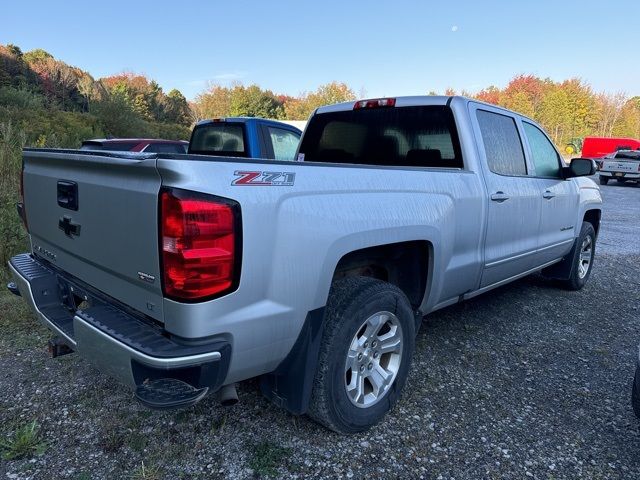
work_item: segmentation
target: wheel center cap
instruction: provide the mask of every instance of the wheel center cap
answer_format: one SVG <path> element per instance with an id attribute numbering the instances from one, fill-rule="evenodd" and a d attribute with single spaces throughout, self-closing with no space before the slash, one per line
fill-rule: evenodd
<path id="1" fill-rule="evenodd" d="M 372 361 L 372 352 L 370 348 L 368 348 L 364 350 L 363 354 L 362 363 L 366 364 Z"/>

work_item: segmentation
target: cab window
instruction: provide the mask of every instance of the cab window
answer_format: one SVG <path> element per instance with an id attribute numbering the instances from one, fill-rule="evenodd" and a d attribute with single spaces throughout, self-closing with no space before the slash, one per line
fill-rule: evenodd
<path id="1" fill-rule="evenodd" d="M 535 176 L 544 177 L 555 177 L 560 178 L 561 174 L 559 156 L 553 145 L 539 128 L 527 122 L 523 122 L 524 131 L 528 141 L 531 152 L 531 159 L 535 169 Z"/>
<path id="2" fill-rule="evenodd" d="M 271 143 L 275 160 L 291 161 L 294 160 L 296 150 L 300 139 L 300 135 L 292 131 L 280 128 L 268 126 L 267 129 L 269 137 L 269 142 Z"/>
<path id="3" fill-rule="evenodd" d="M 515 121 L 512 117 L 483 110 L 477 110 L 477 118 L 485 150 L 487 162 L 490 170 L 495 174 L 510 176 L 523 176 L 527 174 L 526 162 L 521 141 Z"/>

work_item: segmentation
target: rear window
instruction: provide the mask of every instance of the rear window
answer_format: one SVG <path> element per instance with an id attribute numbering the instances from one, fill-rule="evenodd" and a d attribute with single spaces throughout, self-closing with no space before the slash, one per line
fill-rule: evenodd
<path id="1" fill-rule="evenodd" d="M 374 108 L 325 113 L 314 115 L 306 129 L 299 151 L 299 158 L 305 161 L 394 166 L 462 168 L 463 164 L 455 123 L 450 108 L 443 106 L 417 106 L 409 107 Z"/>
<path id="2" fill-rule="evenodd" d="M 80 149 L 83 150 L 115 151 L 130 151 L 139 144 L 137 142 L 108 142 L 103 144 L 101 143 L 94 143 L 86 142 L 82 144 Z"/>
<path id="3" fill-rule="evenodd" d="M 640 151 L 624 151 L 622 152 L 618 152 L 615 156 L 614 158 L 619 159 L 625 159 L 640 160 Z"/>
<path id="4" fill-rule="evenodd" d="M 214 155 L 223 156 L 246 156 L 244 128 L 243 124 L 236 124 L 219 122 L 196 127 L 193 132 L 189 146 L 189 153 Z"/>
<path id="5" fill-rule="evenodd" d="M 172 143 L 168 144 L 158 143 L 148 145 L 143 152 L 152 153 L 171 153 L 182 154 L 186 153 L 186 145 Z"/>

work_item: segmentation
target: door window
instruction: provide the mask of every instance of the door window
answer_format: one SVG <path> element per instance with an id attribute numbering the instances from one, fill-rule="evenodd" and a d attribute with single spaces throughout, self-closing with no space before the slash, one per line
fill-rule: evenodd
<path id="1" fill-rule="evenodd" d="M 527 174 L 525 158 L 521 141 L 515 121 L 512 117 L 483 110 L 477 110 L 477 118 L 483 141 L 488 165 L 491 171 L 497 174 L 511 176 L 519 176 Z"/>
<path id="2" fill-rule="evenodd" d="M 551 143 L 540 129 L 533 125 L 527 122 L 523 122 L 525 134 L 528 140 L 531 151 L 532 161 L 535 167 L 535 176 L 560 178 L 560 164 L 558 154 Z"/>
<path id="3" fill-rule="evenodd" d="M 294 160 L 295 153 L 297 149 L 300 138 L 299 135 L 291 131 L 279 128 L 269 126 L 267 128 L 269 135 L 269 139 L 272 145 L 275 160 L 283 160 L 285 161 Z"/>

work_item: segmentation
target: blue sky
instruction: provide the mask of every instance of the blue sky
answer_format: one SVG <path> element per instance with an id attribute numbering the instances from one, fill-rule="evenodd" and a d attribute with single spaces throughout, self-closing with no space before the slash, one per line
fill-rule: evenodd
<path id="1" fill-rule="evenodd" d="M 178 87 L 190 100 L 210 83 L 255 83 L 279 93 L 295 95 L 336 79 L 348 83 L 356 92 L 371 96 L 424 94 L 431 90 L 442 92 L 448 87 L 475 91 L 492 84 L 503 87 L 516 73 L 531 73 L 556 80 L 579 76 L 596 90 L 640 95 L 640 0 L 563 1 L 537 0 L 397 1 L 392 2 L 333 0 L 319 2 L 218 0 L 169 2 L 140 0 L 96 2 L 7 1 L 0 10 L 0 43 L 15 43 L 25 51 L 41 47 L 66 62 L 87 70 L 96 78 L 125 71 L 148 74 L 166 90 Z"/>

